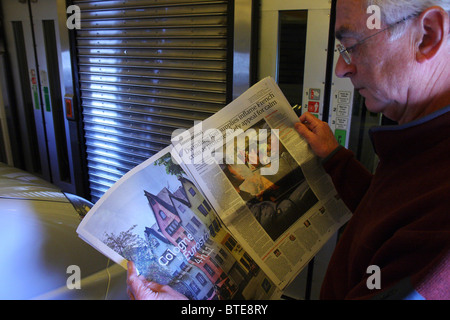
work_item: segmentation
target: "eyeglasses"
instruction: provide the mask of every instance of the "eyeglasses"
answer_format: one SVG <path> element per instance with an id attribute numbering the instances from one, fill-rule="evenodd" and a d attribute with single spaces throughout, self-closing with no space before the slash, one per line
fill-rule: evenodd
<path id="1" fill-rule="evenodd" d="M 353 45 L 347 48 L 341 44 L 337 44 L 337 49 L 342 57 L 343 57 L 344 60 L 349 66 L 352 62 L 351 53 L 355 48 L 357 46 L 365 42 L 369 39 L 381 33 L 394 27 L 395 26 L 408 20 L 419 15 L 420 14 L 415 14 L 406 17 L 394 23 L 379 31 L 374 34 L 367 37 Z"/>

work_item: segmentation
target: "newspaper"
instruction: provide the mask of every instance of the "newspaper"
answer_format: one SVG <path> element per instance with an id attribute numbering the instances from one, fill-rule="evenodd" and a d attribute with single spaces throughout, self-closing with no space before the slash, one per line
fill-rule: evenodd
<path id="1" fill-rule="evenodd" d="M 186 130 L 179 130 L 174 133 L 171 145 L 124 175 L 93 207 L 77 229 L 79 236 L 105 255 L 125 267 L 127 259 L 134 261 L 140 273 L 156 282 L 168 284 L 191 299 L 265 299 L 278 298 L 283 290 L 307 264 L 334 233 L 350 218 L 351 214 L 337 194 L 330 179 L 306 143 L 293 128 L 298 118 L 274 81 L 270 77 L 262 80 L 216 114 Z"/>

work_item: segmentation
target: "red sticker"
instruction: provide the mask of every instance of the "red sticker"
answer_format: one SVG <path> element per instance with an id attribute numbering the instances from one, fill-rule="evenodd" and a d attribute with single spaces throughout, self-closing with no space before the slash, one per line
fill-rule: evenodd
<path id="1" fill-rule="evenodd" d="M 314 113 L 318 113 L 319 111 L 319 102 L 315 101 L 309 101 L 308 104 L 308 112 Z"/>

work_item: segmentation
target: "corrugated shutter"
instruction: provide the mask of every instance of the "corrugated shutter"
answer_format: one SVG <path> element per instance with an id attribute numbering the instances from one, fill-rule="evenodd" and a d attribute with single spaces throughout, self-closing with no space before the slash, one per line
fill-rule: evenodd
<path id="1" fill-rule="evenodd" d="M 227 15 L 228 1 L 182 0 L 121 0 L 117 1 L 72 1 L 81 8 L 81 27 L 76 34 L 80 88 L 86 138 L 91 196 L 94 202 L 116 181 L 128 171 L 169 144 L 172 132 L 178 128 L 190 128 L 195 120 L 202 120 L 219 110 L 226 104 L 227 51 Z"/>

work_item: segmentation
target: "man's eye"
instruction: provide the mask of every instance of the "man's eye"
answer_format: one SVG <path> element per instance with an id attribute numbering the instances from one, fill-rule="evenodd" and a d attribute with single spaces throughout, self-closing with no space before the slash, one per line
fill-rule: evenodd
<path id="1" fill-rule="evenodd" d="M 356 46 L 357 45 L 352 45 L 354 46 L 346 47 L 346 49 L 348 53 L 352 53 L 354 50 Z"/>

